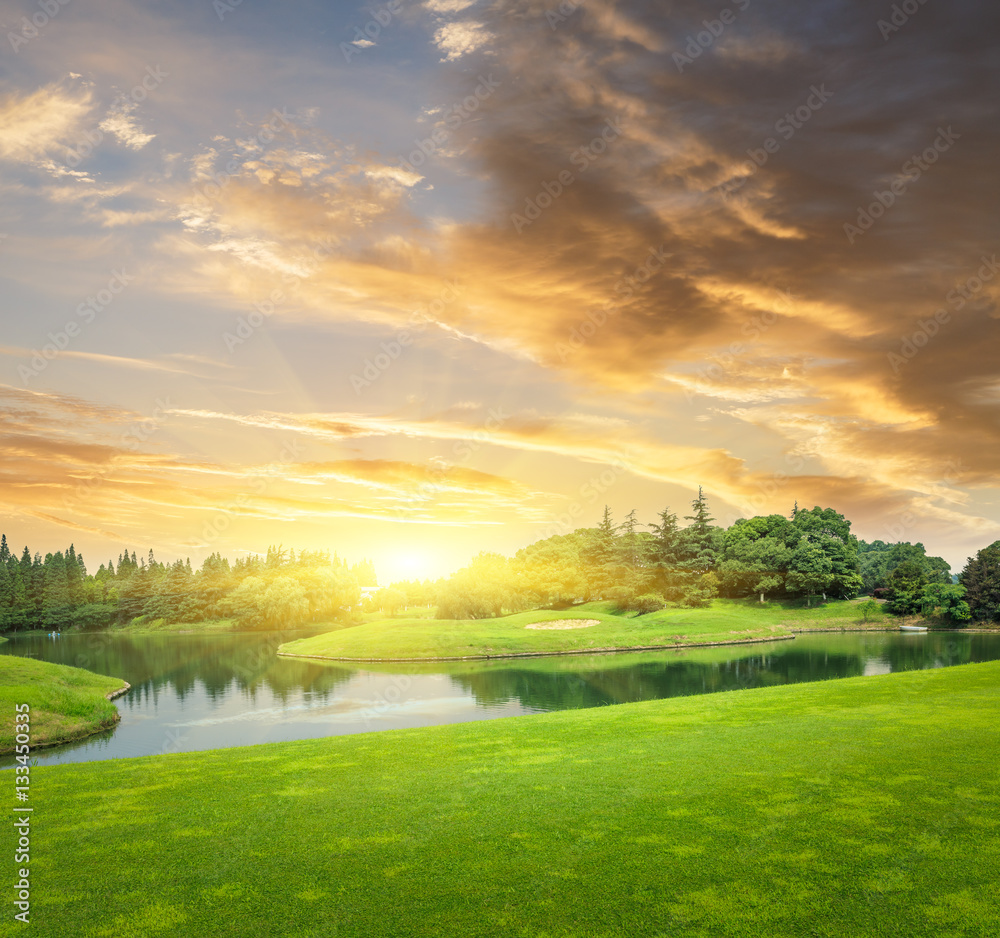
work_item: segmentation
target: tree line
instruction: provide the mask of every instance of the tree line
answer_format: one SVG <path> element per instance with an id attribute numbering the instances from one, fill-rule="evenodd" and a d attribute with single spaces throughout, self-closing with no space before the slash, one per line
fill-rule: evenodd
<path id="1" fill-rule="evenodd" d="M 954 622 L 1000 618 L 1000 541 L 978 553 L 955 583 L 948 562 L 927 555 L 923 544 L 867 542 L 851 534 L 851 522 L 832 508 L 793 509 L 788 516 L 774 514 L 738 520 L 728 528 L 716 526 L 701 488 L 683 527 L 677 515 L 666 507 L 652 523 L 640 524 L 633 510 L 618 524 L 606 506 L 599 525 L 537 541 L 508 558 L 496 553 L 480 553 L 470 564 L 430 589 L 428 584 L 393 584 L 391 605 L 430 593 L 440 618 L 483 618 L 535 607 L 567 605 L 578 601 L 611 600 L 619 610 L 644 614 L 667 606 L 696 607 L 707 605 L 715 597 L 771 599 L 804 598 L 809 605 L 817 598 L 849 599 L 865 594 L 885 600 L 890 613 L 937 615 Z"/>
<path id="2" fill-rule="evenodd" d="M 352 565 L 329 552 L 287 550 L 282 547 L 269 547 L 265 556 L 252 555 L 232 562 L 218 553 L 210 555 L 196 572 L 188 559 L 165 564 L 156 560 L 152 550 L 141 560 L 126 550 L 91 574 L 72 544 L 67 550 L 41 556 L 25 547 L 20 557 L 10 551 L 5 534 L 0 537 L 0 630 L 44 629 L 59 630 L 72 626 L 94 629 L 138 621 L 180 622 L 228 618 L 247 628 L 266 628 L 338 618 L 361 603 L 361 585 L 376 585 L 375 570 L 370 560 Z"/>
<path id="3" fill-rule="evenodd" d="M 772 599 L 852 598 L 864 594 L 883 600 L 891 613 L 937 615 L 954 623 L 1000 619 L 1000 540 L 977 552 L 954 583 L 947 561 L 927 555 L 923 544 L 867 542 L 851 534 L 851 522 L 831 508 L 793 509 L 788 516 L 774 514 L 738 520 L 728 528 L 716 526 L 701 488 L 685 524 L 666 507 L 652 523 L 641 524 L 634 509 L 618 523 L 607 506 L 599 525 L 539 540 L 509 557 L 484 551 L 447 579 L 398 582 L 371 595 L 364 605 L 391 615 L 409 606 L 435 606 L 438 618 L 486 618 L 532 608 L 566 606 L 579 601 L 610 600 L 621 610 L 642 614 L 669 606 L 705 607 L 714 597 Z M 362 607 L 362 590 L 377 584 L 373 563 L 367 560 L 352 565 L 330 553 L 269 547 L 264 557 L 253 555 L 231 562 L 215 552 L 195 571 L 188 560 L 163 563 L 125 551 L 90 575 L 75 547 L 43 557 L 25 547 L 19 558 L 9 550 L 6 535 L 0 536 L 0 630 L 84 628 L 97 629 L 135 621 L 181 622 L 227 618 L 244 628 L 275 628 L 341 618 Z"/>

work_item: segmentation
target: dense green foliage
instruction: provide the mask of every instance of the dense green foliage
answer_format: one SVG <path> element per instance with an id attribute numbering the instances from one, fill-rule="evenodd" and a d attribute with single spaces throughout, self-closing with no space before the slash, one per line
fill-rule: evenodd
<path id="1" fill-rule="evenodd" d="M 683 528 L 668 507 L 642 532 L 633 510 L 622 525 L 614 525 L 608 507 L 599 526 L 547 538 L 522 549 L 511 559 L 483 552 L 437 590 L 438 615 L 443 619 L 495 617 L 508 611 L 599 599 L 613 600 L 620 609 L 644 613 L 666 606 L 705 607 L 716 595 L 733 598 L 756 596 L 762 604 L 767 598 L 830 596 L 846 599 L 858 595 L 864 583 L 859 571 L 858 541 L 850 532 L 850 522 L 831 508 L 795 509 L 790 519 L 778 514 L 738 520 L 728 530 L 715 526 L 701 489 Z"/>
<path id="2" fill-rule="evenodd" d="M 1000 934 L 1000 906 L 995 902 L 1000 792 L 1000 665 L 990 663 L 432 727 L 143 758 L 35 768 L 31 800 L 44 824 L 44 841 L 32 855 L 32 934 L 38 938 L 167 935 L 210 938 L 335 935 L 339 938 L 547 936 L 551 938 L 898 936 L 928 938 Z M 8 914 L 0 923 L 0 937 L 23 934 Z"/>
<path id="3" fill-rule="evenodd" d="M 103 628 L 140 619 L 169 623 L 229 617 L 245 628 L 265 628 L 333 619 L 360 602 L 359 582 L 374 583 L 374 571 L 369 561 L 349 567 L 347 563 L 324 552 L 299 552 L 269 547 L 266 557 L 251 556 L 231 562 L 214 552 L 196 573 L 185 560 L 167 564 L 156 561 L 152 552 L 140 561 L 126 551 L 89 576 L 83 559 L 73 548 L 43 557 L 25 547 L 19 559 L 9 551 L 5 535 L 0 540 L 0 628 L 6 630 L 29 629 L 60 630 L 72 625 L 84 628 Z"/>
<path id="4" fill-rule="evenodd" d="M 125 687 L 122 680 L 73 667 L 11 655 L 0 655 L 0 711 L 5 715 L 0 725 L 0 753 L 13 752 L 15 747 L 13 714 L 17 705 L 29 704 L 31 747 L 80 738 L 114 725 L 119 717 L 116 707 L 104 696 Z"/>
<path id="5" fill-rule="evenodd" d="M 911 563 L 918 567 L 923 581 L 921 586 L 931 583 L 948 584 L 952 582 L 949 565 L 942 557 L 928 557 L 923 543 L 912 544 L 908 542 L 888 543 L 878 540 L 871 542 L 858 540 L 860 573 L 863 581 L 862 591 L 868 595 L 893 588 L 892 575 L 902 564 Z"/>
<path id="6" fill-rule="evenodd" d="M 1000 540 L 977 552 L 976 558 L 971 558 L 960 576 L 960 583 L 965 590 L 972 617 L 978 620 L 1000 622 Z"/>

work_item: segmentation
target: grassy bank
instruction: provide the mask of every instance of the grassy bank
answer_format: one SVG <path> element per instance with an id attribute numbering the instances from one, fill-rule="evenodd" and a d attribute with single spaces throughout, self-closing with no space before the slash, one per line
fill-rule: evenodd
<path id="1" fill-rule="evenodd" d="M 34 768 L 31 801 L 45 825 L 45 847 L 32 852 L 32 932 L 38 936 L 298 936 L 628 938 L 639 936 L 982 936 L 1000 933 L 995 883 L 1000 865 L 1000 696 L 1000 664 L 993 663 L 445 726 L 130 760 Z M 8 915 L 0 924 L 0 936 L 20 934 Z"/>
<path id="2" fill-rule="evenodd" d="M 158 632 L 229 632 L 238 630 L 236 621 L 232 619 L 199 620 L 188 622 L 167 622 L 163 619 L 148 619 L 143 616 L 128 623 L 119 625 L 106 631 L 115 632 L 137 633 Z"/>
<path id="3" fill-rule="evenodd" d="M 242 627 L 236 619 L 215 619 L 180 622 L 167 622 L 163 619 L 148 619 L 141 617 L 126 623 L 117 624 L 107 629 L 95 630 L 88 630 L 72 627 L 63 630 L 63 634 L 76 634 L 121 633 L 134 634 L 157 633 L 193 633 L 252 632 L 269 631 L 269 629 L 250 629 Z M 316 630 L 329 631 L 348 627 L 351 623 L 340 621 L 310 622 L 284 627 L 305 630 Z M 49 634 L 49 630 L 19 630 L 16 634 L 21 636 Z M 0 636 L 0 641 L 7 640 Z"/>
<path id="4" fill-rule="evenodd" d="M 119 718 L 118 710 L 105 696 L 124 687 L 124 681 L 76 668 L 10 655 L 0 655 L 0 713 L 4 714 L 0 727 L 0 754 L 14 751 L 14 715 L 16 705 L 26 703 L 30 705 L 31 747 L 43 746 L 85 737 L 114 725 Z"/>
<path id="5" fill-rule="evenodd" d="M 859 627 L 863 625 L 857 601 L 836 601 L 810 608 L 791 602 L 759 603 L 755 601 L 721 599 L 702 609 L 667 609 L 641 616 L 618 615 L 611 603 L 587 603 L 563 611 L 537 610 L 493 619 L 453 620 L 402 617 L 372 621 L 331 633 L 282 644 L 278 654 L 354 659 L 479 657 L 524 654 L 542 654 L 739 641 L 790 636 L 793 629 Z M 565 630 L 530 629 L 526 626 L 560 620 L 587 620 L 596 623 L 588 627 Z M 880 625 L 885 617 L 881 610 L 869 624 Z"/>

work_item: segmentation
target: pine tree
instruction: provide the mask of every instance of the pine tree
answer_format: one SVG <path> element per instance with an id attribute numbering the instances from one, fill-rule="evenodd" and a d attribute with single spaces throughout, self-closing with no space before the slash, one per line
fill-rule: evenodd
<path id="1" fill-rule="evenodd" d="M 684 552 L 684 567 L 703 573 L 715 567 L 717 559 L 713 544 L 713 529 L 710 523 L 715 520 L 709 513 L 702 487 L 699 486 L 697 498 L 692 501 L 693 514 L 684 518 L 692 522 L 683 532 Z"/>
<path id="2" fill-rule="evenodd" d="M 44 594 L 44 565 L 40 553 L 36 552 L 30 557 L 29 573 L 25 580 L 26 591 L 28 603 L 28 614 L 32 624 L 36 626 L 42 624 L 41 620 Z"/>
<path id="3" fill-rule="evenodd" d="M 680 531 L 676 514 L 671 512 L 668 506 L 659 513 L 660 524 L 653 523 L 648 525 L 653 531 L 654 539 L 653 558 L 656 565 L 662 568 L 670 568 L 677 564 L 680 558 Z"/>
<path id="4" fill-rule="evenodd" d="M 978 551 L 975 557 L 969 559 L 958 580 L 966 590 L 966 598 L 974 619 L 978 621 L 1000 621 L 1000 541 L 996 541 L 987 547 Z"/>
<path id="5" fill-rule="evenodd" d="M 6 564 L 11 558 L 11 552 L 10 552 L 5 534 L 0 535 L 0 564 Z"/>
<path id="6" fill-rule="evenodd" d="M 615 540 L 618 528 L 613 521 L 610 509 L 606 504 L 601 521 L 596 528 L 597 536 L 597 563 L 601 566 L 613 563 L 615 559 Z"/>
<path id="7" fill-rule="evenodd" d="M 81 556 L 76 555 L 74 544 L 71 544 L 66 554 L 65 563 L 68 602 L 77 606 L 82 602 L 86 572 Z"/>
<path id="8" fill-rule="evenodd" d="M 630 569 L 635 570 L 639 565 L 639 554 L 636 533 L 637 521 L 635 508 L 628 514 L 619 529 L 623 532 L 622 543 L 622 560 Z"/>
<path id="9" fill-rule="evenodd" d="M 685 520 L 689 520 L 693 522 L 692 527 L 702 536 L 708 532 L 710 527 L 710 522 L 716 520 L 708 514 L 707 503 L 703 493 L 703 488 L 699 486 L 697 498 L 692 501 L 692 509 L 695 513 L 691 516 L 685 516 Z"/>
<path id="10" fill-rule="evenodd" d="M 26 623 L 25 617 L 28 610 L 28 599 L 26 587 L 19 565 L 10 566 L 11 574 L 11 607 L 16 615 L 16 620 L 11 622 L 12 627 L 23 627 Z"/>
<path id="11" fill-rule="evenodd" d="M 12 608 L 12 578 L 6 564 L 0 564 L 0 625 L 6 626 L 6 612 Z"/>
<path id="12" fill-rule="evenodd" d="M 46 555 L 43 568 L 42 605 L 43 624 L 48 628 L 60 629 L 70 621 L 70 595 L 66 559 L 62 552 Z"/>

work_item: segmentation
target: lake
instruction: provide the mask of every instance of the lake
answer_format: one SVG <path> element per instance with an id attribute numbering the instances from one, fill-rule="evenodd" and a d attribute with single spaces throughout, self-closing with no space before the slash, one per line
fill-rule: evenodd
<path id="1" fill-rule="evenodd" d="M 772 643 L 634 653 L 453 662 L 358 664 L 277 658 L 277 645 L 308 633 L 165 634 L 69 634 L 53 639 L 46 636 L 14 636 L 0 647 L 0 653 L 30 656 L 122 678 L 133 687 L 115 702 L 123 717 L 116 728 L 79 742 L 32 752 L 40 764 L 110 759 L 458 722 L 861 675 L 869 675 L 1000 659 L 1000 635 L 884 632 L 815 634 Z M 0 756 L 0 768 L 14 765 L 14 756 Z"/>

